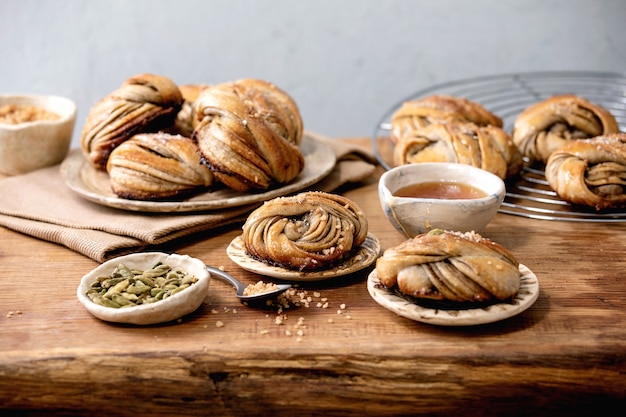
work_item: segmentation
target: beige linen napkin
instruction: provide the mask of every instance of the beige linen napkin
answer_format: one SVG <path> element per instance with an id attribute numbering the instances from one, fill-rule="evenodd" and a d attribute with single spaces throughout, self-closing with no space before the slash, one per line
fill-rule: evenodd
<path id="1" fill-rule="evenodd" d="M 107 207 L 85 200 L 66 187 L 58 165 L 22 175 L 0 180 L 0 225 L 25 234 L 63 245 L 101 263 L 113 257 L 154 247 L 184 236 L 213 230 L 217 233 L 221 227 L 243 222 L 249 213 L 262 203 L 231 208 L 194 213 L 151 213 L 128 211 Z M 375 159 L 367 149 L 308 132 L 306 133 L 330 145 L 336 153 L 338 161 L 336 166 L 329 176 L 309 188 L 330 192 L 347 183 L 363 181 L 375 171 Z"/>

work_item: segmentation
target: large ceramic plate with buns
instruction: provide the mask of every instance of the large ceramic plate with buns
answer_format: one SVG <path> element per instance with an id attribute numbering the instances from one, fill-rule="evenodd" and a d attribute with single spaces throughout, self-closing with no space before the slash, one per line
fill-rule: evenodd
<path id="1" fill-rule="evenodd" d="M 302 271 L 290 269 L 278 266 L 273 266 L 253 258 L 247 254 L 241 236 L 236 237 L 230 244 L 227 249 L 227 253 L 230 259 L 242 268 L 249 271 L 262 275 L 285 280 L 294 281 L 318 281 L 331 279 L 343 276 L 359 271 L 368 267 L 374 263 L 381 253 L 381 246 L 379 241 L 373 234 L 369 233 L 364 243 L 358 247 L 357 251 L 341 263 L 330 268 L 314 271 Z"/>
<path id="2" fill-rule="evenodd" d="M 476 307 L 455 308 L 449 305 L 436 307 L 436 303 L 418 303 L 394 290 L 386 288 L 380 283 L 375 268 L 369 275 L 367 285 L 369 293 L 376 302 L 387 309 L 403 317 L 420 322 L 444 326 L 467 326 L 491 323 L 509 318 L 519 314 L 526 310 L 537 300 L 539 293 L 539 284 L 536 276 L 526 265 L 520 264 L 521 279 L 519 293 L 509 302 L 504 302 Z"/>
<path id="3" fill-rule="evenodd" d="M 336 155 L 333 149 L 327 144 L 305 133 L 301 145 L 301 149 L 305 159 L 305 165 L 303 171 L 292 181 L 284 186 L 260 192 L 243 193 L 224 187 L 214 189 L 180 201 L 149 201 L 124 199 L 117 196 L 111 191 L 109 178 L 107 173 L 96 169 L 88 163 L 81 152 L 74 151 L 66 158 L 61 167 L 61 173 L 67 186 L 83 198 L 102 205 L 131 211 L 150 212 L 188 212 L 228 208 L 265 201 L 269 199 L 299 191 L 319 181 L 328 175 L 336 165 Z"/>

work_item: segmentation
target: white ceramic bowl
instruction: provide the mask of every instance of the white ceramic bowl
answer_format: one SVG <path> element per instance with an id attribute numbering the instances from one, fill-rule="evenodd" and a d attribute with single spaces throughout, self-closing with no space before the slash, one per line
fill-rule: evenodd
<path id="1" fill-rule="evenodd" d="M 168 322 L 179 318 L 194 311 L 200 306 L 207 295 L 210 279 L 210 275 L 202 261 L 187 255 L 169 254 L 158 252 L 145 252 L 132 254 L 118 257 L 105 262 L 87 274 L 83 276 L 77 289 L 77 296 L 79 300 L 88 311 L 96 317 L 102 320 L 112 322 L 145 325 Z M 165 299 L 148 304 L 141 304 L 133 307 L 119 308 L 106 307 L 95 303 L 86 295 L 89 288 L 99 276 L 109 276 L 120 263 L 132 269 L 138 269 L 144 271 L 152 268 L 159 262 L 195 276 L 199 280 L 187 288 Z"/>
<path id="2" fill-rule="evenodd" d="M 497 176 L 484 170 L 469 165 L 454 163 L 433 162 L 409 164 L 396 167 L 384 173 L 379 180 L 379 196 L 382 208 L 388 219 L 395 228 L 409 238 L 436 228 L 464 232 L 474 231 L 480 233 L 496 214 L 503 201 L 506 189 L 503 180 Z M 467 199 L 450 199 L 398 197 L 394 195 L 399 189 L 413 184 L 426 182 L 452 182 L 470 185 L 483 191 L 487 195 L 481 198 Z"/>
<path id="3" fill-rule="evenodd" d="M 0 108 L 6 105 L 33 106 L 58 114 L 61 118 L 51 121 L 44 120 L 13 124 L 0 123 L 0 173 L 7 175 L 14 175 L 23 174 L 41 168 L 58 164 L 65 158 L 71 143 L 76 117 L 77 108 L 74 102 L 67 98 L 57 96 L 35 95 L 0 95 Z"/>

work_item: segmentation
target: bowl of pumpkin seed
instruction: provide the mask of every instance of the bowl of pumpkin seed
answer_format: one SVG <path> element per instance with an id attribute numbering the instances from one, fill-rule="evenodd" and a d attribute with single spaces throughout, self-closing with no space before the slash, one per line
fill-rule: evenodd
<path id="1" fill-rule="evenodd" d="M 171 254 L 159 252 L 143 252 L 116 257 L 105 262 L 83 276 L 77 289 L 78 299 L 91 314 L 102 320 L 110 322 L 144 325 L 163 323 L 175 320 L 193 312 L 201 305 L 208 293 L 210 275 L 202 261 L 187 255 Z"/>

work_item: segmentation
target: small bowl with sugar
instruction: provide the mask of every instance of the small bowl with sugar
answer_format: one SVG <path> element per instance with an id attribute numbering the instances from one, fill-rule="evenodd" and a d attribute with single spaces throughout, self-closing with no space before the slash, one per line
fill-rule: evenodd
<path id="1" fill-rule="evenodd" d="M 0 174 L 9 175 L 16 175 L 28 173 L 37 169 L 58 164 L 65 158 L 70 147 L 76 118 L 77 108 L 73 101 L 64 97 L 45 95 L 8 94 L 0 96 Z"/>

